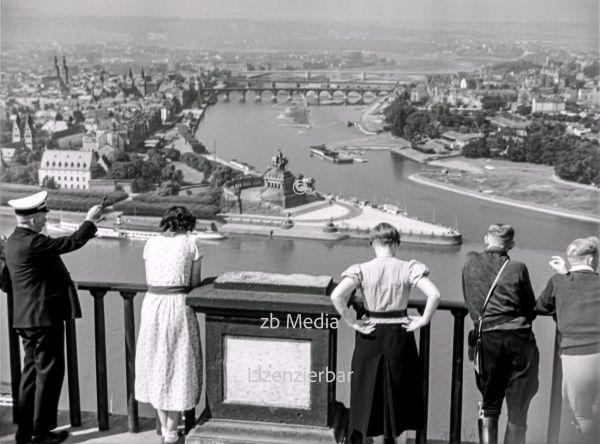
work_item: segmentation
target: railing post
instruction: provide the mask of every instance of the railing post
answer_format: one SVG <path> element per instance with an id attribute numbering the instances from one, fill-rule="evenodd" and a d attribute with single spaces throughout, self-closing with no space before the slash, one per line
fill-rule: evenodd
<path id="1" fill-rule="evenodd" d="M 10 361 L 11 383 L 11 392 L 13 403 L 12 409 L 13 423 L 17 425 L 18 417 L 19 393 L 20 389 L 21 369 L 21 356 L 19 342 L 19 338 L 12 326 L 13 324 L 13 300 L 12 291 L 7 291 L 7 309 L 8 327 L 9 349 Z"/>
<path id="2" fill-rule="evenodd" d="M 186 410 L 184 413 L 184 420 L 185 430 L 186 436 L 188 432 L 194 428 L 196 421 L 195 412 L 195 408 L 191 408 L 193 409 Z"/>
<path id="3" fill-rule="evenodd" d="M 423 380 L 422 389 L 423 411 L 424 422 L 422 430 L 416 430 L 416 444 L 427 444 L 428 405 L 429 391 L 429 375 L 430 353 L 430 323 L 420 329 L 419 340 L 419 358 Z M 424 308 L 419 306 L 418 311 L 422 315 Z"/>
<path id="4" fill-rule="evenodd" d="M 555 336 L 551 387 L 550 404 L 547 434 L 547 444 L 557 444 L 559 441 L 562 404 L 562 370 L 560 358 L 558 331 L 556 331 Z"/>
<path id="5" fill-rule="evenodd" d="M 124 304 L 124 327 L 125 331 L 126 371 L 126 389 L 127 397 L 128 429 L 130 433 L 137 433 L 139 429 L 138 404 L 135 398 L 135 356 L 136 352 L 135 331 L 134 298 L 137 292 L 129 292 L 121 291 L 120 293 L 123 298 Z"/>
<path id="6" fill-rule="evenodd" d="M 464 319 L 466 315 L 466 310 L 451 310 L 454 320 L 453 345 L 451 395 L 450 420 L 450 444 L 460 444 L 461 440 L 462 401 L 463 373 L 464 341 Z"/>
<path id="7" fill-rule="evenodd" d="M 104 288 L 96 290 L 89 290 L 94 298 L 94 315 L 95 337 L 96 380 L 97 400 L 97 408 L 98 426 L 100 431 L 109 430 L 108 394 L 107 371 L 106 347 L 105 326 L 104 297 L 107 292 Z"/>
<path id="8" fill-rule="evenodd" d="M 66 342 L 68 381 L 69 403 L 69 410 L 71 426 L 76 427 L 81 426 L 81 415 L 80 392 L 78 366 L 77 341 L 76 326 L 76 322 L 74 319 L 65 322 L 66 332 Z"/>

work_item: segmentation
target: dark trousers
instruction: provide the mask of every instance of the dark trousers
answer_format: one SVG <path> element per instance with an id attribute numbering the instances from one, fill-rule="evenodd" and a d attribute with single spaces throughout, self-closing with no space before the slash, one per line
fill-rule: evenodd
<path id="1" fill-rule="evenodd" d="M 482 361 L 482 372 L 476 378 L 477 385 L 483 397 L 482 409 L 485 416 L 499 417 L 504 397 L 506 396 L 508 420 L 515 425 L 526 426 L 528 409 L 531 401 L 538 389 L 539 353 L 533 332 L 529 329 L 519 329 L 517 330 L 506 330 L 484 331 L 482 335 L 481 355 Z"/>
<path id="2" fill-rule="evenodd" d="M 65 372 L 64 351 L 64 325 L 60 324 L 47 327 L 27 328 L 16 329 L 17 333 L 21 338 L 24 350 L 24 363 L 22 371 L 18 407 L 18 424 L 17 437 L 25 439 L 34 435 L 42 435 L 57 427 L 57 418 L 58 404 Z"/>

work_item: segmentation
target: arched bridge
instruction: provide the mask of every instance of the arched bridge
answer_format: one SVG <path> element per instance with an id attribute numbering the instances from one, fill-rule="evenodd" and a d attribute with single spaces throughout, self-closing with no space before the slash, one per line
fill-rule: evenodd
<path id="1" fill-rule="evenodd" d="M 299 84 L 287 86 L 277 85 L 274 81 L 271 86 L 259 85 L 254 86 L 250 83 L 246 85 L 227 86 L 217 89 L 212 90 L 213 94 L 217 96 L 223 96 L 224 100 L 229 101 L 231 93 L 237 93 L 240 97 L 240 101 L 246 101 L 246 97 L 249 92 L 254 93 L 256 101 L 262 101 L 264 97 L 272 102 L 290 101 L 294 95 L 300 95 L 306 98 L 312 95 L 318 105 L 323 100 L 334 100 L 347 104 L 361 104 L 368 103 L 374 100 L 378 97 L 388 95 L 396 89 L 396 85 L 349 85 L 327 86 L 307 86 Z M 354 100 L 350 99 L 354 96 Z"/>

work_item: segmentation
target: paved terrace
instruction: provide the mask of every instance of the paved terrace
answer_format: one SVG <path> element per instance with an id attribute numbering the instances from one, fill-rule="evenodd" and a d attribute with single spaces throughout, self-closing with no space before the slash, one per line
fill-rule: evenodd
<path id="1" fill-rule="evenodd" d="M 136 433 L 128 433 L 127 415 L 111 415 L 110 429 L 105 431 L 99 431 L 98 426 L 96 412 L 82 412 L 82 423 L 81 427 L 71 429 L 71 437 L 65 442 L 73 443 L 116 444 L 126 443 L 129 444 L 145 444 L 158 443 L 160 438 L 156 433 L 155 423 L 154 419 L 148 418 L 140 418 L 140 432 Z M 0 444 L 14 443 L 14 434 L 17 426 L 12 423 L 12 408 L 7 406 L 2 406 L 0 409 Z M 61 411 L 59 415 L 59 429 L 69 428 L 69 416 L 68 412 Z M 179 440 L 183 444 L 183 438 Z"/>

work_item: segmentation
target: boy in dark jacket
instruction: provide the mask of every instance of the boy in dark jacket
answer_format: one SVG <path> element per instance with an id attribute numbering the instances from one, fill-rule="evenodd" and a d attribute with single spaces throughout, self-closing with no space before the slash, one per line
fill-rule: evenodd
<path id="1" fill-rule="evenodd" d="M 525 442 L 527 414 L 530 403 L 538 388 L 539 353 L 531 326 L 534 315 L 535 299 L 526 265 L 521 262 L 510 260 L 507 253 L 514 245 L 514 228 L 505 224 L 494 224 L 489 227 L 485 240 L 486 248 L 484 252 L 469 252 L 462 272 L 463 294 L 471 318 L 477 328 L 480 316 L 483 316 L 480 347 L 481 367 L 476 376 L 476 383 L 483 397 L 478 422 L 481 444 L 497 444 L 498 421 L 503 401 L 506 396 L 508 415 L 508 421 L 504 444 L 521 444 Z M 484 311 L 484 302 L 498 275 L 498 279 Z M 505 263 L 503 271 L 498 274 Z"/>

